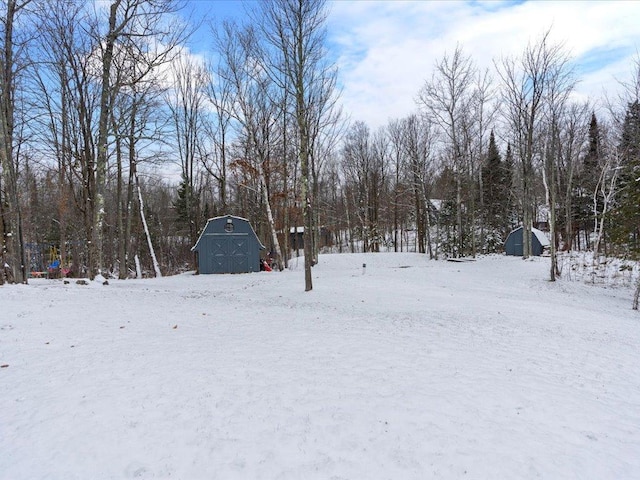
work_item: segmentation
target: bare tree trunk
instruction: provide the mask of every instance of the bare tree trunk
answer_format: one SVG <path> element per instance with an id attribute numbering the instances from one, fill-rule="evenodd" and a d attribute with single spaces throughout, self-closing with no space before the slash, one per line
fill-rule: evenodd
<path id="1" fill-rule="evenodd" d="M 144 205 L 140 186 L 139 181 L 137 175 L 135 179 L 138 195 L 139 205 L 141 220 L 143 224 L 144 230 L 153 264 L 155 275 L 157 278 L 162 277 L 162 274 L 156 256 L 151 237 L 144 212 Z"/>
<path id="2" fill-rule="evenodd" d="M 534 197 L 533 192 L 534 170 L 533 161 L 537 146 L 535 140 L 539 130 L 539 125 L 552 76 L 561 71 L 566 64 L 567 58 L 560 45 L 549 45 L 549 29 L 537 44 L 528 46 L 519 60 L 519 65 L 512 59 L 503 59 L 498 72 L 503 82 L 503 97 L 506 107 L 506 116 L 514 136 L 522 168 L 523 208 L 523 258 L 528 258 L 531 254 L 531 229 L 534 221 L 533 217 Z"/>
<path id="3" fill-rule="evenodd" d="M 305 291 L 310 291 L 313 287 L 311 268 L 313 265 L 313 251 L 311 237 L 310 239 L 313 226 L 312 219 L 312 201 L 309 189 L 308 145 L 306 138 L 306 134 L 303 134 L 300 143 L 301 181 L 302 188 L 301 189 L 303 204 L 304 233 L 305 237 L 304 242 L 305 270 Z M 299 111 L 298 116 L 299 127 L 302 132 L 305 128 L 304 120 L 299 119 L 305 114 Z M 300 95 L 304 95 L 304 89 Z"/>
<path id="4" fill-rule="evenodd" d="M 550 186 L 550 198 L 549 202 L 550 208 L 550 253 L 551 257 L 550 276 L 550 281 L 555 281 L 558 274 L 559 274 L 557 257 L 556 236 L 556 206 L 557 202 L 556 183 L 556 170 L 554 165 L 551 165 Z"/>
<path id="5" fill-rule="evenodd" d="M 457 240 L 457 250 L 454 255 L 454 257 L 461 257 L 464 253 L 464 243 L 463 236 L 464 234 L 462 218 L 462 180 L 461 175 L 462 175 L 459 171 L 456 176 L 456 218 Z"/>
<path id="6" fill-rule="evenodd" d="M 116 142 L 116 199 L 115 203 L 116 209 L 117 239 L 118 279 L 124 279 L 127 277 L 126 257 L 126 250 L 124 226 L 124 214 L 125 210 L 123 198 L 123 180 L 122 149 L 121 140 L 119 137 Z M 116 123 L 114 118 L 111 119 L 115 129 Z"/>
<path id="7" fill-rule="evenodd" d="M 422 191 L 423 199 L 425 206 L 425 220 L 426 244 L 427 250 L 430 259 L 434 259 L 434 256 L 432 248 L 432 243 L 430 229 L 431 231 L 431 224 L 430 217 L 431 211 L 430 207 L 431 203 L 428 197 L 427 192 L 426 183 L 424 179 L 421 183 L 422 187 Z"/>
<path id="8" fill-rule="evenodd" d="M 294 115 L 298 140 L 298 154 L 301 170 L 301 191 L 305 232 L 304 250 L 305 254 L 305 292 L 313 289 L 311 269 L 314 263 L 312 240 L 314 200 L 313 195 L 311 154 L 319 132 L 314 130 L 314 125 L 320 125 L 322 116 L 326 115 L 334 94 L 335 78 L 335 70 L 326 61 L 325 57 L 322 53 L 325 43 L 327 13 L 325 0 L 270 0 L 261 11 L 265 36 L 268 43 L 279 50 L 278 58 L 270 67 L 276 72 L 275 77 L 285 77 L 282 87 L 290 89 L 291 96 L 295 104 Z"/>
<path id="9" fill-rule="evenodd" d="M 555 142 L 551 139 L 551 146 L 548 146 L 545 156 L 545 165 L 543 171 L 543 182 L 545 187 L 546 199 L 550 214 L 549 222 L 550 226 L 550 255 L 551 259 L 550 266 L 550 281 L 554 282 L 556 280 L 557 266 L 556 251 L 555 204 L 556 200 L 555 189 L 555 178 L 553 161 L 555 153 Z"/>
<path id="10" fill-rule="evenodd" d="M 109 28 L 104 41 L 104 50 L 102 56 L 102 69 L 98 132 L 96 166 L 95 172 L 96 182 L 95 202 L 93 214 L 93 235 L 92 242 L 95 246 L 96 257 L 94 265 L 90 265 L 90 278 L 98 274 L 103 274 L 104 267 L 103 248 L 103 226 L 105 215 L 105 200 L 107 159 L 107 146 L 111 106 L 113 95 L 111 83 L 111 67 L 113 59 L 113 53 L 118 34 L 116 30 L 116 21 L 118 8 L 122 0 L 114 0 L 110 7 L 109 22 Z"/>
<path id="11" fill-rule="evenodd" d="M 0 64 L 0 165 L 6 193 L 5 197 L 0 199 L 5 201 L 6 207 L 2 210 L 3 236 L 0 241 L 3 274 L 8 282 L 27 283 L 26 263 L 22 224 L 22 214 L 18 191 L 18 176 L 17 163 L 15 158 L 14 143 L 15 72 L 14 53 L 14 22 L 18 13 L 28 4 L 29 0 L 19 4 L 14 0 L 6 0 L 6 17 L 3 21 L 4 27 L 1 49 L 2 57 Z"/>
<path id="12" fill-rule="evenodd" d="M 283 110 L 283 175 L 284 179 L 283 192 L 284 205 L 283 220 L 283 227 L 284 234 L 283 238 L 284 244 L 284 250 L 283 263 L 284 268 L 288 268 L 288 265 L 290 253 L 290 230 L 291 226 L 290 221 L 290 199 L 288 171 L 288 152 L 286 118 L 286 94 L 285 96 L 285 107 Z"/>
<path id="13" fill-rule="evenodd" d="M 271 204 L 262 166 L 260 163 L 258 166 L 258 171 L 260 187 L 265 208 L 272 242 L 276 251 L 276 262 L 278 270 L 282 271 L 284 267 L 282 259 L 283 258 L 282 253 L 277 235 L 277 232 L 271 206 Z"/>
<path id="14" fill-rule="evenodd" d="M 600 253 L 600 248 L 604 232 L 605 218 L 608 212 L 616 190 L 620 161 L 619 153 L 615 150 L 613 154 L 609 154 L 599 179 L 596 190 L 593 194 L 594 222 L 594 231 L 596 235 L 593 252 L 593 268 L 596 268 Z M 598 223 L 598 193 L 602 194 L 603 203 L 600 215 L 600 220 Z M 606 178 L 609 173 L 609 179 Z"/>
<path id="15" fill-rule="evenodd" d="M 4 210 L 4 204 L 2 192 L 2 177 L 0 174 L 0 285 L 4 285 L 4 284 L 8 279 L 5 270 L 8 265 L 5 256 L 6 247 L 5 243 Z"/>
<path id="16" fill-rule="evenodd" d="M 128 143 L 128 156 L 129 172 L 126 193 L 124 198 L 122 198 L 123 179 L 121 174 L 118 175 L 118 206 L 119 210 L 118 217 L 118 221 L 120 237 L 119 242 L 119 255 L 120 265 L 119 278 L 124 279 L 128 277 L 129 244 L 131 236 L 131 220 L 132 222 L 131 206 L 133 202 L 133 184 L 135 178 L 137 183 L 136 146 L 136 140 L 135 135 L 136 125 L 137 103 L 134 102 L 129 120 Z M 119 159 L 119 167 L 121 170 L 121 159 Z"/>
<path id="17" fill-rule="evenodd" d="M 184 34 L 184 29 L 166 18 L 175 11 L 174 0 L 164 0 L 160 2 L 145 0 L 110 0 L 108 26 L 105 35 L 96 39 L 101 50 L 101 63 L 99 111 L 96 151 L 96 162 L 92 174 L 95 178 L 95 188 L 93 206 L 92 248 L 96 254 L 90 266 L 90 276 L 105 271 L 104 246 L 104 224 L 106 216 L 105 196 L 106 192 L 108 156 L 108 143 L 110 132 L 110 122 L 115 102 L 124 84 L 135 87 L 148 77 L 154 68 L 171 60 L 172 52 L 180 42 Z M 154 43 L 161 44 L 162 48 L 154 51 L 147 46 Z M 119 62 L 124 61 L 125 56 L 128 63 L 124 68 Z"/>
<path id="18" fill-rule="evenodd" d="M 445 54 L 442 60 L 438 61 L 435 66 L 435 72 L 431 80 L 425 83 L 419 94 L 419 100 L 424 106 L 432 121 L 439 126 L 447 139 L 456 185 L 456 237 L 454 256 L 458 257 L 465 254 L 465 233 L 462 214 L 463 208 L 463 195 L 462 186 L 463 178 L 469 175 L 466 166 L 469 153 L 463 142 L 461 129 L 469 118 L 472 105 L 472 88 L 476 75 L 477 69 L 469 56 L 465 56 L 459 45 L 451 56 Z"/>

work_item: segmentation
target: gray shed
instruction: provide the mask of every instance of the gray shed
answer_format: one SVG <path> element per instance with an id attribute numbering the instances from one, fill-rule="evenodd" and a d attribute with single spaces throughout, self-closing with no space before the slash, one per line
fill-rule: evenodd
<path id="1" fill-rule="evenodd" d="M 523 227 L 520 227 L 510 232 L 505 242 L 504 247 L 506 255 L 521 256 L 523 255 Z M 532 241 L 532 255 L 539 256 L 543 253 L 544 248 L 549 246 L 549 241 L 544 232 L 534 228 L 531 229 Z"/>
<path id="2" fill-rule="evenodd" d="M 265 248 L 258 238 L 248 220 L 240 217 L 228 215 L 209 219 L 192 250 L 197 252 L 198 264 L 198 272 L 202 274 L 223 273 L 244 273 L 260 271 L 260 251 Z"/>

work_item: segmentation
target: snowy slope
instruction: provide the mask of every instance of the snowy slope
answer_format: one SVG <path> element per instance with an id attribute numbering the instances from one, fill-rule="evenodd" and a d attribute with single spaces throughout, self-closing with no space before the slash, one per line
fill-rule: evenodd
<path id="1" fill-rule="evenodd" d="M 60 281 L 33 280 L 29 286 L 0 287 L 0 365 L 0 404 L 0 479 L 276 479 L 571 478 L 640 479 L 640 315 L 630 310 L 631 291 L 566 282 L 547 283 L 548 258 L 525 261 L 511 257 L 488 257 L 467 263 L 435 262 L 416 254 L 324 255 L 314 270 L 314 290 L 304 294 L 302 259 L 293 262 L 291 271 L 227 276 L 184 275 L 154 280 L 111 281 L 110 286 L 65 284 Z"/>

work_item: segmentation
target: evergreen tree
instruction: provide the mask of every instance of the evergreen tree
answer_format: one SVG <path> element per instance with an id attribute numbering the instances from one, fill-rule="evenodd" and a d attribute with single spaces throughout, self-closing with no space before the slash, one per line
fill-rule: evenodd
<path id="1" fill-rule="evenodd" d="M 514 180 L 515 162 L 510 142 L 508 143 L 503 168 L 503 184 L 506 192 L 505 209 L 505 222 L 503 225 L 503 235 L 505 239 L 508 233 L 518 225 L 519 220 L 516 206 L 518 204 L 514 188 Z"/>
<path id="2" fill-rule="evenodd" d="M 511 166 L 503 161 L 495 141 L 493 130 L 490 135 L 486 161 L 483 167 L 483 178 L 484 220 L 487 228 L 486 241 L 486 251 L 494 252 L 500 249 L 505 236 L 510 226 L 511 201 L 510 201 L 512 177 Z"/>
<path id="3" fill-rule="evenodd" d="M 619 186 L 612 218 L 612 226 L 611 230 L 612 242 L 622 250 L 620 253 L 636 258 L 640 257 L 640 103 L 636 100 L 628 106 L 622 129 L 618 152 L 620 156 L 622 169 L 619 182 Z"/>
<path id="4" fill-rule="evenodd" d="M 588 135 L 589 141 L 589 145 L 587 154 L 583 160 L 582 183 L 587 186 L 589 191 L 593 192 L 595 190 L 598 179 L 597 173 L 600 167 L 601 149 L 601 144 L 600 131 L 595 113 L 592 113 Z"/>
<path id="5" fill-rule="evenodd" d="M 498 232 L 501 221 L 502 205 L 501 191 L 502 161 L 500 154 L 495 142 L 494 132 L 491 130 L 487 155 L 482 174 L 483 182 L 484 214 L 484 221 L 487 229 L 486 238 L 486 250 L 490 252 L 495 252 L 501 240 Z"/>
<path id="6" fill-rule="evenodd" d="M 456 190 L 455 173 L 449 165 L 445 165 L 435 182 L 434 187 L 434 192 L 437 198 L 442 199 L 437 217 L 437 229 L 439 237 L 437 241 L 438 245 L 438 250 L 448 256 L 459 256 L 458 244 L 459 245 L 456 226 Z"/>
<path id="7" fill-rule="evenodd" d="M 593 197 L 596 192 L 601 166 L 601 135 L 596 115 L 592 113 L 588 134 L 588 149 L 582 161 L 582 165 L 577 177 L 575 187 L 572 192 L 574 196 L 572 201 L 573 209 L 573 220 L 580 230 L 589 233 L 593 231 L 594 222 Z M 602 209 L 598 207 L 598 212 Z"/>
<path id="8" fill-rule="evenodd" d="M 198 211 L 199 211 L 198 198 L 188 180 L 184 175 L 178 187 L 177 196 L 173 203 L 176 214 L 176 221 L 188 234 L 192 243 L 196 241 L 198 232 L 196 227 Z"/>

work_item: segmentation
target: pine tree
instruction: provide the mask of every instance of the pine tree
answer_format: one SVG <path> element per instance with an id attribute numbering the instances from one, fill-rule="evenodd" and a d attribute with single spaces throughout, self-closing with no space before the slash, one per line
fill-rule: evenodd
<path id="1" fill-rule="evenodd" d="M 484 221 L 487 229 L 486 240 L 486 250 L 490 252 L 494 252 L 501 240 L 497 234 L 500 225 L 501 209 L 501 191 L 502 160 L 495 142 L 494 132 L 491 130 L 487 155 L 482 174 L 483 182 L 484 214 Z"/>
<path id="2" fill-rule="evenodd" d="M 518 215 L 516 207 L 517 203 L 514 188 L 514 181 L 513 176 L 515 169 L 515 162 L 510 142 L 507 146 L 503 168 L 503 183 L 505 190 L 505 217 L 503 227 L 503 237 L 506 239 L 507 234 L 518 225 Z"/>
<path id="3" fill-rule="evenodd" d="M 503 239 L 509 228 L 510 222 L 511 203 L 510 199 L 512 178 L 511 167 L 507 162 L 503 161 L 495 141 L 493 130 L 490 135 L 487 157 L 483 170 L 483 194 L 485 210 L 484 219 L 487 228 L 486 243 L 486 250 L 492 252 L 496 251 L 501 247 Z"/>
<path id="4" fill-rule="evenodd" d="M 173 204 L 176 214 L 176 220 L 179 225 L 183 226 L 188 233 L 192 242 L 195 242 L 197 234 L 196 228 L 198 207 L 198 199 L 187 178 L 183 176 L 182 180 L 178 186 L 177 197 L 174 201 Z"/>
<path id="5" fill-rule="evenodd" d="M 573 219 L 580 230 L 588 233 L 593 231 L 594 221 L 594 215 L 593 198 L 597 188 L 599 175 L 601 167 L 601 136 L 596 114 L 592 113 L 588 134 L 588 140 L 589 144 L 587 152 L 582 161 L 581 169 L 577 177 L 572 200 L 573 209 Z M 598 207 L 598 211 L 602 210 Z"/>
<path id="6" fill-rule="evenodd" d="M 611 231 L 612 241 L 615 245 L 622 249 L 620 253 L 636 258 L 640 257 L 640 104 L 637 100 L 628 106 L 622 129 L 618 152 L 622 161 L 622 169 L 616 201 L 612 217 L 612 227 Z"/>

